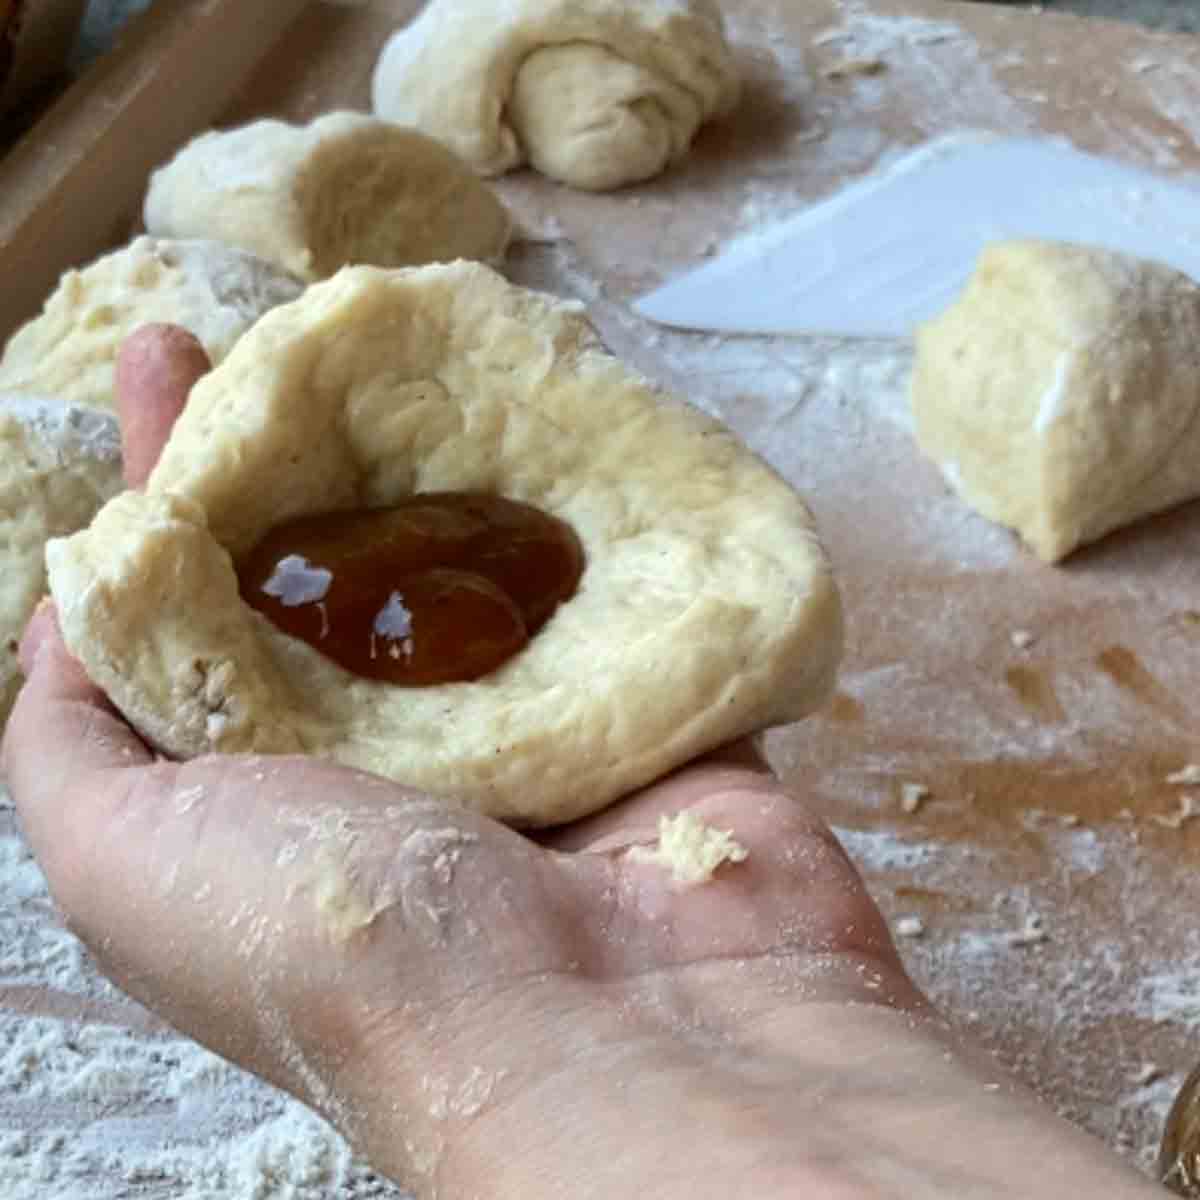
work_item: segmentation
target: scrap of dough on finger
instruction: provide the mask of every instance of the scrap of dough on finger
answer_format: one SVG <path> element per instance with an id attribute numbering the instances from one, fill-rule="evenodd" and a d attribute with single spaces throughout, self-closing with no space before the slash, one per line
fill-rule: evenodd
<path id="1" fill-rule="evenodd" d="M 304 126 L 267 118 L 234 129 L 202 133 L 152 175 L 144 205 L 144 223 L 150 232 L 173 236 L 214 238 L 243 248 L 310 282 L 332 275 L 345 264 L 396 267 L 462 258 L 491 262 L 502 258 L 513 230 L 510 215 L 495 194 L 444 146 L 419 132 L 353 112 L 331 112 Z"/>
<path id="2" fill-rule="evenodd" d="M 708 824 L 694 810 L 684 810 L 672 816 L 662 815 L 659 820 L 658 841 L 654 846 L 635 846 L 627 853 L 630 861 L 660 867 L 670 872 L 673 882 L 681 886 L 693 886 L 710 882 L 719 868 L 727 863 L 736 864 L 746 861 L 749 851 L 734 838 L 731 831 L 720 830 Z"/>
<path id="3" fill-rule="evenodd" d="M 1167 265 L 1085 245 L 1019 239 L 986 247 L 962 296 L 946 312 L 918 330 L 912 401 L 918 443 L 964 500 L 983 515 L 1015 530 L 1040 558 L 1050 563 L 1122 526 L 1200 495 L 1200 285 Z"/>
<path id="4" fill-rule="evenodd" d="M 733 110 L 740 93 L 740 79 L 725 37 L 721 14 L 714 0 L 514 0 L 502 5 L 489 0 L 433 0 L 412 23 L 393 34 L 380 57 L 373 79 L 373 107 L 378 116 L 422 129 L 445 143 L 482 174 L 494 176 L 528 163 L 547 176 L 581 189 L 604 190 L 651 178 L 685 155 L 702 123 Z"/>
<path id="5" fill-rule="evenodd" d="M 0 641 L 0 725 L 6 720 L 22 679 L 17 657 L 18 642 L 36 606 L 46 592 L 45 545 L 48 538 L 70 534 L 84 527 L 104 503 L 122 488 L 119 431 L 114 417 L 91 408 L 66 404 L 54 398 L 0 392 Z"/>
<path id="6" fill-rule="evenodd" d="M 721 425 L 689 406 L 667 398 L 605 351 L 578 305 L 510 285 L 489 267 L 465 262 L 396 271 L 351 267 L 260 321 L 224 363 L 197 384 L 143 493 L 128 492 L 106 505 L 88 530 L 47 547 L 51 585 L 67 645 L 150 743 L 183 758 L 213 751 L 320 754 L 456 800 L 516 825 L 549 825 L 581 817 L 737 736 L 804 717 L 826 699 L 843 646 L 839 596 L 808 510 L 795 491 Z M 287 636 L 241 599 L 234 563 L 275 526 L 302 513 L 387 506 L 413 493 L 475 490 L 529 503 L 567 522 L 580 537 L 587 563 L 579 587 L 522 652 L 477 681 L 405 689 L 352 675 L 306 643 Z"/>
<path id="7" fill-rule="evenodd" d="M 239 250 L 210 241 L 139 237 L 128 245 L 97 260 L 85 268 L 66 271 L 41 312 L 13 335 L 0 358 L 0 389 L 52 395 L 66 401 L 115 411 L 115 364 L 121 344 L 138 326 L 153 322 L 175 323 L 187 329 L 200 341 L 214 365 L 224 359 L 238 338 L 263 314 L 279 304 L 294 300 L 302 290 L 301 282 L 271 264 Z"/>

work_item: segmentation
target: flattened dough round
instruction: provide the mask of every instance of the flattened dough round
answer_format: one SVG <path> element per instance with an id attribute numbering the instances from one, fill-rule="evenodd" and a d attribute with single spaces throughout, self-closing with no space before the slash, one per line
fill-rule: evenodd
<path id="1" fill-rule="evenodd" d="M 543 174 L 581 189 L 604 190 L 653 177 L 685 154 L 701 124 L 734 108 L 740 93 L 740 79 L 724 35 L 721 14 L 713 0 L 510 0 L 432 0 L 415 20 L 392 36 L 381 55 L 373 80 L 373 106 L 379 116 L 421 129 L 444 142 L 483 175 L 497 175 L 529 162 Z"/>
<path id="2" fill-rule="evenodd" d="M 442 794 L 516 824 L 545 825 L 581 816 L 730 738 L 805 715 L 826 696 L 842 649 L 839 599 L 808 511 L 797 494 L 725 429 L 688 406 L 667 400 L 603 350 L 578 306 L 515 287 L 482 265 L 459 263 L 392 272 L 352 267 L 264 318 L 194 390 L 144 494 L 127 493 L 107 504 L 87 531 L 48 546 L 50 579 L 67 642 L 95 679 L 150 742 L 179 757 L 215 750 L 319 753 Z M 232 564 L 273 526 L 299 513 L 390 504 L 412 492 L 482 490 L 534 504 L 572 524 L 588 558 L 579 590 L 518 656 L 477 682 L 405 690 L 354 677 L 241 602 Z"/>
<path id="3" fill-rule="evenodd" d="M 90 408 L 65 404 L 55 399 L 0 392 L 0 640 L 0 725 L 6 719 L 22 680 L 16 654 L 17 643 L 38 602 L 46 592 L 45 547 L 47 539 L 83 529 L 104 502 L 122 487 L 119 432 L 115 418 Z"/>
<path id="4" fill-rule="evenodd" d="M 462 258 L 493 262 L 503 256 L 511 233 L 511 218 L 499 199 L 450 150 L 423 134 L 352 112 L 333 112 L 303 126 L 266 118 L 235 129 L 201 134 L 152 176 L 144 206 L 144 221 L 149 232 L 178 237 L 210 237 L 243 248 L 308 281 L 326 278 L 348 263 L 396 267 Z"/>
<path id="5" fill-rule="evenodd" d="M 297 298 L 303 287 L 298 280 L 255 256 L 211 241 L 139 237 L 127 246 L 101 258 L 85 268 L 66 272 L 40 314 L 16 332 L 9 341 L 0 362 L 0 388 L 51 395 L 77 403 L 115 411 L 115 363 L 121 343 L 138 327 L 149 322 L 168 322 L 183 326 L 197 337 L 214 363 L 222 360 L 245 330 L 270 308 Z"/>
<path id="6" fill-rule="evenodd" d="M 1051 562 L 1121 526 L 1200 494 L 1200 286 L 1166 265 L 1084 245 L 1024 240 L 995 244 L 984 251 L 963 295 L 946 313 L 919 329 L 912 398 L 918 442 L 964 499 L 985 516 L 1015 530 L 1041 559 Z"/>

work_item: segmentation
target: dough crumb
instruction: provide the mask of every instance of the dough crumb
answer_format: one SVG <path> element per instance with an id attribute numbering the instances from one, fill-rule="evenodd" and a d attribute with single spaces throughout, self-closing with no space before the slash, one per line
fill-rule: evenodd
<path id="1" fill-rule="evenodd" d="M 1179 770 L 1167 776 L 1164 782 L 1174 785 L 1195 785 L 1200 784 L 1200 764 L 1190 763 Z"/>
<path id="2" fill-rule="evenodd" d="M 1012 632 L 1010 636 L 1010 640 L 1013 646 L 1019 650 L 1026 650 L 1032 647 L 1036 643 L 1037 635 L 1028 629 L 1017 629 Z"/>
<path id="3" fill-rule="evenodd" d="M 1160 1080 L 1166 1075 L 1166 1071 L 1153 1062 L 1143 1062 L 1131 1078 L 1131 1082 L 1137 1087 L 1147 1087 Z"/>
<path id="4" fill-rule="evenodd" d="M 931 795 L 930 789 L 924 785 L 912 782 L 906 782 L 901 785 L 900 794 L 900 806 L 903 813 L 910 815 L 916 814 Z"/>
<path id="5" fill-rule="evenodd" d="M 1178 809 L 1172 814 L 1155 814 L 1152 819 L 1162 827 L 1175 830 L 1179 829 L 1188 821 L 1200 815 L 1200 801 L 1194 794 L 1185 794 L 1180 797 Z"/>
<path id="6" fill-rule="evenodd" d="M 887 63 L 878 58 L 870 57 L 861 57 L 857 58 L 848 58 L 831 64 L 824 68 L 821 73 L 827 79 L 834 81 L 857 76 L 874 76 L 882 73 L 887 70 Z"/>
<path id="7" fill-rule="evenodd" d="M 917 915 L 908 915 L 898 918 L 895 924 L 895 932 L 897 936 L 905 938 L 920 938 L 927 932 L 925 922 Z"/>
<path id="8" fill-rule="evenodd" d="M 722 863 L 742 863 L 748 856 L 748 850 L 734 839 L 731 831 L 718 830 L 707 824 L 693 810 L 684 810 L 672 816 L 660 815 L 658 841 L 654 847 L 633 847 L 628 854 L 632 861 L 662 866 L 671 871 L 674 882 L 686 886 L 708 883 Z"/>
<path id="9" fill-rule="evenodd" d="M 1028 914 L 1021 929 L 1011 932 L 1008 936 L 1008 943 L 1015 947 L 1027 947 L 1043 943 L 1049 940 L 1049 936 L 1044 926 L 1042 918 L 1036 914 Z"/>

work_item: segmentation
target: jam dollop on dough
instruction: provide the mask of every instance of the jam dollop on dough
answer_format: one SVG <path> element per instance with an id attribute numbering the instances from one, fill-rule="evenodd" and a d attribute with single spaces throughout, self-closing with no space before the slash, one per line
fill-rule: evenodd
<path id="1" fill-rule="evenodd" d="M 725 427 L 681 398 L 667 395 L 608 353 L 580 304 L 518 287 L 480 263 L 460 261 L 398 270 L 350 266 L 264 315 L 194 388 L 146 486 L 113 495 L 83 531 L 45 543 L 47 576 L 67 646 L 149 745 L 179 760 L 213 753 L 306 754 L 377 774 L 523 828 L 553 826 L 595 812 L 723 743 L 809 714 L 832 690 L 844 636 L 837 588 L 810 513 L 791 485 Z M 568 556 L 584 573 L 543 591 L 530 613 L 525 587 L 538 573 L 526 559 L 480 572 L 477 564 L 433 559 L 430 570 L 477 573 L 482 581 L 443 605 L 496 616 L 501 644 L 512 638 L 511 611 L 490 589 L 496 585 L 523 614 L 529 643 L 497 669 L 449 641 L 472 681 L 401 687 L 346 670 L 326 649 L 344 622 L 335 589 L 353 574 L 371 584 L 347 592 L 361 606 L 352 661 L 364 670 L 395 669 L 413 683 L 432 661 L 441 679 L 444 638 L 422 643 L 430 617 L 403 561 L 394 576 L 378 564 L 382 535 L 363 536 L 369 558 L 357 564 L 324 558 L 320 539 L 289 537 L 259 551 L 259 546 L 303 513 L 336 512 L 333 542 L 344 556 L 351 523 L 447 493 L 492 497 L 533 505 L 573 530 Z M 316 644 L 292 635 L 246 600 L 246 591 L 303 625 Z M 562 561 L 548 548 L 542 540 L 532 562 Z M 467 519 L 460 513 L 438 517 L 434 529 Z"/>
<path id="2" fill-rule="evenodd" d="M 348 671 L 365 678 L 402 686 L 422 686 L 475 680 L 498 668 L 521 650 L 577 588 L 585 565 L 582 543 L 568 524 L 530 505 L 483 493 L 445 492 L 414 495 L 388 508 L 324 513 L 296 518 L 273 528 L 238 565 L 241 597 L 287 634 L 302 639 Z"/>

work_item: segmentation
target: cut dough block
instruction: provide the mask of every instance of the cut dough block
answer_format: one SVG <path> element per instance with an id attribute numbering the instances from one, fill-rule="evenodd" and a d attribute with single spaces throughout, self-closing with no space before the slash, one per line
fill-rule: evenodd
<path id="1" fill-rule="evenodd" d="M 0 388 L 52 395 L 64 400 L 115 411 L 115 363 L 122 341 L 139 326 L 152 322 L 178 323 L 197 337 L 214 363 L 222 361 L 238 338 L 266 311 L 301 294 L 300 281 L 258 258 L 215 242 L 140 237 L 124 248 L 103 257 L 82 270 L 68 270 L 38 316 L 12 335 L 0 360 Z"/>
<path id="2" fill-rule="evenodd" d="M 986 248 L 961 298 L 947 312 L 918 330 L 912 399 L 918 444 L 940 467 L 953 488 L 981 514 L 1016 531 L 1041 559 L 1052 562 L 1120 527 L 1200 494 L 1200 286 L 1168 266 L 1086 246 L 1038 241 L 1012 241 Z"/>
<path id="3" fill-rule="evenodd" d="M 303 126 L 267 118 L 232 130 L 207 132 L 186 145 L 173 160 L 153 174 L 144 205 L 144 221 L 151 234 L 216 239 L 245 249 L 308 281 L 326 278 L 348 263 L 395 267 L 466 258 L 491 262 L 503 256 L 511 233 L 510 215 L 492 191 L 446 148 L 415 130 L 402 129 L 359 113 L 333 112 Z"/>
<path id="4" fill-rule="evenodd" d="M 684 155 L 703 122 L 733 109 L 740 93 L 739 76 L 724 35 L 720 12 L 713 0 L 510 0 L 433 0 L 410 25 L 393 34 L 382 53 L 373 79 L 373 106 L 379 116 L 419 128 L 444 142 L 483 175 L 496 175 L 528 163 L 546 175 L 581 189 L 603 190 L 650 178 Z"/>
<path id="5" fill-rule="evenodd" d="M 93 409 L 65 404 L 50 398 L 0 393 L 0 670 L 0 725 L 6 719 L 22 680 L 17 660 L 17 643 L 40 598 L 46 593 L 45 545 L 48 538 L 72 533 L 86 526 L 102 504 L 122 487 L 119 432 L 114 418 Z"/>
<path id="6" fill-rule="evenodd" d="M 822 702 L 832 685 L 843 641 L 837 592 L 806 506 L 790 487 L 723 427 L 689 406 L 664 398 L 605 351 L 577 305 L 515 287 L 483 265 L 460 263 L 397 271 L 351 267 L 259 321 L 224 363 L 197 384 L 144 493 L 126 493 L 106 505 L 88 530 L 47 547 L 50 580 L 67 644 L 149 742 L 176 756 L 245 751 L 320 754 L 457 800 L 517 825 L 550 825 L 590 813 L 697 755 L 747 733 L 800 718 Z M 487 491 L 537 506 L 571 524 L 582 541 L 587 564 L 578 590 L 521 652 L 494 673 L 470 683 L 402 689 L 351 675 L 306 643 L 287 636 L 240 599 L 234 564 L 275 525 L 306 512 L 386 506 L 414 492 Z"/>

